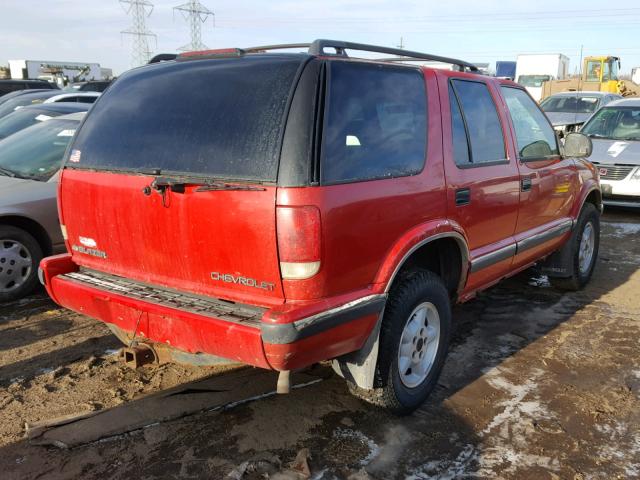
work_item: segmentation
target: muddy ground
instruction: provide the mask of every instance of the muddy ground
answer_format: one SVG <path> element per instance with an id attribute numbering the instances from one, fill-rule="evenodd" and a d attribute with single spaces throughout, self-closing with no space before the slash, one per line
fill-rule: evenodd
<path id="1" fill-rule="evenodd" d="M 0 308 L 0 479 L 45 479 L 267 478 L 296 478 L 287 467 L 308 450 L 311 479 L 369 478 L 450 479 L 461 478 L 591 479 L 640 478 L 640 213 L 617 211 L 604 214 L 600 259 L 590 285 L 583 292 L 562 295 L 529 271 L 482 294 L 478 299 L 454 308 L 455 331 L 451 350 L 438 388 L 427 403 L 411 417 L 396 418 L 351 398 L 344 383 L 334 375 L 283 396 L 268 396 L 228 408 L 194 414 L 69 449 L 31 445 L 24 437 L 26 424 L 70 414 L 113 409 L 123 413 L 145 395 L 199 379 L 234 374 L 223 369 L 190 368 L 173 365 L 149 366 L 134 372 L 120 363 L 114 353 L 121 345 L 102 324 L 56 307 L 42 292 L 23 301 Z"/>

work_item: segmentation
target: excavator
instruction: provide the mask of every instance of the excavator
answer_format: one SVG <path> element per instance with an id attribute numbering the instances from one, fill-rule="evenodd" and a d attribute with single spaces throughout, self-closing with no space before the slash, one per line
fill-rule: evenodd
<path id="1" fill-rule="evenodd" d="M 628 80 L 623 80 L 619 79 L 620 61 L 619 57 L 611 56 L 589 56 L 584 59 L 582 71 L 580 75 L 572 78 L 561 80 L 551 80 L 543 83 L 542 99 L 557 93 L 571 91 L 599 91 L 619 94 L 623 96 L 640 96 L 640 86 Z"/>

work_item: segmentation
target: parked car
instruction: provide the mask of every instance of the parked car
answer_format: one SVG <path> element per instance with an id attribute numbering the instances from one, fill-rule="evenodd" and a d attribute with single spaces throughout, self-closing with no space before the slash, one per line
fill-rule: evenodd
<path id="1" fill-rule="evenodd" d="M 0 98 L 0 118 L 12 113 L 17 110 L 25 106 L 42 104 L 45 100 L 58 94 L 59 94 L 60 90 L 22 90 L 24 91 L 12 92 Z"/>
<path id="2" fill-rule="evenodd" d="M 65 149 L 85 113 L 75 113 L 56 118 L 27 128 L 0 141 L 0 302 L 12 301 L 27 295 L 38 283 L 37 274 L 38 264 L 43 257 L 65 250 L 58 219 L 56 197 L 59 171 Z"/>
<path id="3" fill-rule="evenodd" d="M 628 98 L 613 102 L 601 109 L 584 125 L 582 132 L 592 138 L 593 146 L 593 153 L 591 160 L 598 168 L 602 187 L 603 199 L 606 205 L 629 207 L 640 207 L 640 98 Z"/>
<path id="4" fill-rule="evenodd" d="M 577 131 L 583 125 L 590 116 L 603 106 L 613 101 L 624 98 L 620 95 L 604 92 L 597 92 L 581 91 L 579 92 L 565 92 L 556 94 L 548 97 L 542 101 L 540 105 L 542 109 L 546 113 L 554 128 L 562 138 L 569 132 Z"/>
<path id="5" fill-rule="evenodd" d="M 84 82 L 77 84 L 75 84 L 71 87 L 83 92 L 97 92 L 101 93 L 111 84 L 113 80 L 103 81 L 92 81 Z"/>
<path id="6" fill-rule="evenodd" d="M 43 103 L 68 102 L 84 103 L 91 104 L 95 102 L 97 98 L 101 95 L 99 92 L 64 92 L 46 99 Z"/>
<path id="7" fill-rule="evenodd" d="M 57 103 L 36 105 L 24 107 L 4 117 L 0 118 L 0 140 L 7 137 L 12 134 L 37 123 L 50 120 L 50 119 L 77 112 L 85 112 L 89 109 L 90 105 L 85 103 L 69 103 L 59 102 Z"/>
<path id="8" fill-rule="evenodd" d="M 31 89 L 59 89 L 56 85 L 44 80 L 24 80 L 4 79 L 0 81 L 0 97 L 10 92 Z"/>
<path id="9" fill-rule="evenodd" d="M 56 303 L 103 321 L 131 348 L 124 353 L 135 364 L 166 357 L 203 364 L 225 358 L 279 371 L 281 392 L 287 390 L 288 372 L 329 358 L 359 396 L 400 414 L 419 406 L 435 386 L 446 355 L 451 329 L 451 303 L 470 300 L 480 291 L 538 262 L 559 288 L 579 289 L 590 279 L 598 252 L 600 193 L 595 167 L 582 157 L 590 155 L 590 139 L 576 132 L 567 136 L 563 154 L 550 122 L 522 86 L 513 82 L 471 73 L 477 67 L 467 62 L 403 50 L 318 39 L 306 54 L 268 53 L 269 47 L 187 53 L 178 59 L 127 71 L 102 95 L 78 131 L 61 175 L 60 206 L 68 253 L 42 261 L 42 282 Z M 357 59 L 354 50 L 445 62 L 464 72 Z"/>

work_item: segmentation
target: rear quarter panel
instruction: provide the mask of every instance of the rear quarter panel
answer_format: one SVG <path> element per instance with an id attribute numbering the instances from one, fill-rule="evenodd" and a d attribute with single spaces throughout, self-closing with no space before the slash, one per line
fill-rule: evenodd
<path id="1" fill-rule="evenodd" d="M 431 71 L 424 70 L 427 91 L 428 123 L 427 152 L 425 166 L 421 173 L 413 176 L 318 187 L 294 188 L 278 188 L 277 206 L 315 205 L 320 209 L 322 225 L 322 262 L 320 272 L 309 280 L 283 281 L 286 300 L 308 300 L 331 296 L 360 289 L 371 288 L 384 262 L 397 248 L 396 243 L 412 228 L 446 216 L 446 194 L 442 155 L 442 135 L 440 113 L 440 105 L 435 77 Z"/>

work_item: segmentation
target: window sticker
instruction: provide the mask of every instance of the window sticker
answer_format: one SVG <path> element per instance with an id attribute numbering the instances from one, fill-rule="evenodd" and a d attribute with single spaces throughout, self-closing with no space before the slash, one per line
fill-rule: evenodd
<path id="1" fill-rule="evenodd" d="M 74 135 L 75 131 L 75 129 L 66 129 L 64 130 L 57 134 L 58 137 L 71 137 Z"/>
<path id="2" fill-rule="evenodd" d="M 346 146 L 361 146 L 361 144 L 357 136 L 351 135 L 347 135 L 346 138 Z"/>
<path id="3" fill-rule="evenodd" d="M 79 163 L 81 158 L 81 151 L 76 149 L 73 149 L 71 153 L 69 158 L 69 162 L 75 163 Z"/>

